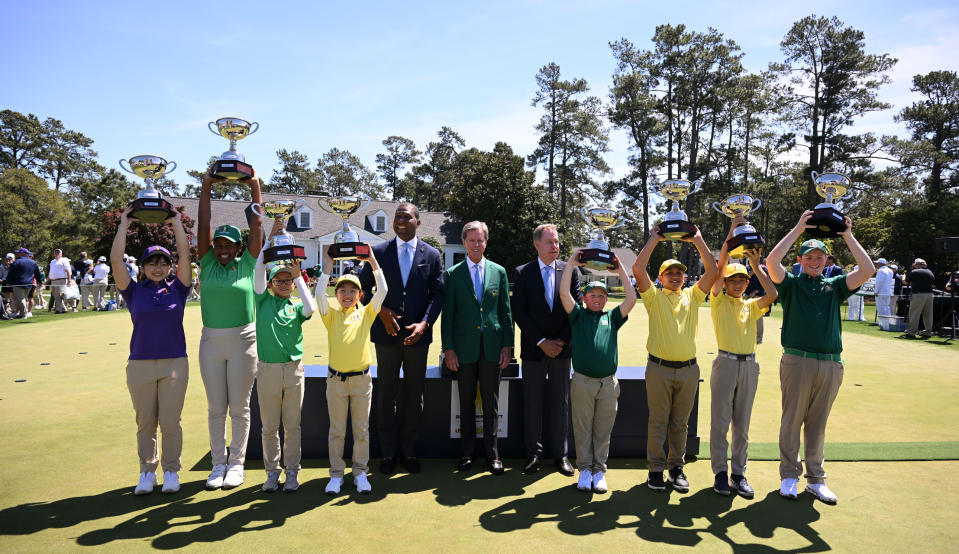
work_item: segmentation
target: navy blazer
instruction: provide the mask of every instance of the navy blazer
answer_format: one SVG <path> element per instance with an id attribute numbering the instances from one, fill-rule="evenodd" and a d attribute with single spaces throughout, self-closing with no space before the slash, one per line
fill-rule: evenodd
<path id="1" fill-rule="evenodd" d="M 444 301 L 443 263 L 439 251 L 419 238 L 407 283 L 404 288 L 398 260 L 396 238 L 372 247 L 373 253 L 384 273 L 388 289 L 383 305 L 395 311 L 400 318 L 401 332 L 396 336 L 389 335 L 380 319 L 376 318 L 371 327 L 370 337 L 373 343 L 386 344 L 396 344 L 410 333 L 401 327 L 424 321 L 429 324 L 422 337 L 415 346 L 428 346 L 432 341 L 432 327 L 441 312 Z M 365 305 L 371 299 L 375 280 L 369 264 L 365 264 L 360 276 Z"/>
<path id="2" fill-rule="evenodd" d="M 542 273 L 537 259 L 516 268 L 514 276 L 514 287 L 512 299 L 512 317 L 521 330 L 521 356 L 522 360 L 537 361 L 544 360 L 546 356 L 537 343 L 542 339 L 560 339 L 566 343 L 562 352 L 556 357 L 565 358 L 571 356 L 571 330 L 568 317 L 560 299 L 558 288 L 566 263 L 557 259 L 557 272 L 555 278 L 553 307 L 551 311 L 546 300 Z M 574 268 L 570 286 L 570 292 L 576 303 L 581 303 L 581 295 L 578 270 Z"/>

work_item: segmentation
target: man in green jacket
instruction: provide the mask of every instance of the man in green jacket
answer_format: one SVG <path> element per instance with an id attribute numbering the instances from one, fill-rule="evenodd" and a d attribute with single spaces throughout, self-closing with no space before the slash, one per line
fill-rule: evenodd
<path id="1" fill-rule="evenodd" d="M 483 432 L 488 466 L 491 474 L 500 475 L 505 471 L 499 458 L 496 435 L 498 424 L 498 392 L 501 370 L 508 365 L 512 356 L 513 332 L 507 274 L 503 267 L 484 258 L 488 237 L 488 226 L 481 221 L 472 221 L 464 226 L 461 235 L 469 258 L 445 271 L 446 290 L 441 328 L 445 364 L 448 369 L 457 373 L 460 407 L 460 428 L 462 457 L 458 464 L 458 470 L 465 471 L 471 469 L 475 442 L 475 408 L 476 384 L 479 380 L 483 414 Z"/>

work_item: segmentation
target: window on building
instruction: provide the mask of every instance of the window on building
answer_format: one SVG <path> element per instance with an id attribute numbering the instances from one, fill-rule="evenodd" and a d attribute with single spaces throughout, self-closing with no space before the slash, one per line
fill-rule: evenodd
<path id="1" fill-rule="evenodd" d="M 386 215 L 377 215 L 376 220 L 375 228 L 377 232 L 385 232 L 386 228 Z"/>
<path id="2" fill-rule="evenodd" d="M 312 227 L 311 218 L 311 213 L 307 211 L 304 211 L 299 214 L 299 227 L 308 229 Z"/>

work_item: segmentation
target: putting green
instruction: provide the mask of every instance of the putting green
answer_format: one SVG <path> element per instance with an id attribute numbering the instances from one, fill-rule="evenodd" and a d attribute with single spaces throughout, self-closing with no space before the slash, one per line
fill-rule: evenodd
<path id="1" fill-rule="evenodd" d="M 116 551 L 181 547 L 226 549 L 419 550 L 434 545 L 456 550 L 612 548 L 616 550 L 692 546 L 724 551 L 748 546 L 793 550 L 887 550 L 905 548 L 947 552 L 959 539 L 959 461 L 839 462 L 835 460 L 955 459 L 958 455 L 956 348 L 855 332 L 845 334 L 846 378 L 834 408 L 827 436 L 827 471 L 841 504 L 830 508 L 803 495 L 792 503 L 773 493 L 778 485 L 777 463 L 759 460 L 776 458 L 779 413 L 777 317 L 766 318 L 766 343 L 760 346 L 761 377 L 751 431 L 754 457 L 749 473 L 758 495 L 754 501 L 719 498 L 708 489 L 712 479 L 707 459 L 688 464 L 691 494 L 654 495 L 644 487 L 644 460 L 616 459 L 610 464 L 610 494 L 591 496 L 574 490 L 571 480 L 550 472 L 526 477 L 515 469 L 522 461 L 510 460 L 503 478 L 478 472 L 465 477 L 452 471 L 450 460 L 425 460 L 423 475 L 371 476 L 375 494 L 362 498 L 351 492 L 332 499 L 322 494 L 328 461 L 308 460 L 302 475 L 303 489 L 295 495 L 261 494 L 262 465 L 250 462 L 245 485 L 232 491 L 203 492 L 204 470 L 189 471 L 207 455 L 206 403 L 196 359 L 201 321 L 198 306 L 188 307 L 186 321 L 192 378 L 184 410 L 183 492 L 168 496 L 135 497 L 130 493 L 136 479 L 135 425 L 123 374 L 131 326 L 127 312 L 40 317 L 0 325 L 8 356 L 0 375 L 0 549 L 5 552 L 73 549 L 90 546 Z M 707 309 L 700 316 L 699 353 L 704 378 L 699 421 L 701 437 L 708 441 L 709 367 L 716 346 Z M 623 365 L 644 365 L 647 315 L 638 306 L 622 332 L 620 359 Z M 307 325 L 306 363 L 325 363 L 327 351 L 324 327 L 316 321 Z M 922 512 L 922 525 L 902 525 L 902 515 Z M 439 346 L 434 344 L 429 360 L 437 360 Z M 915 487 L 906 475 L 922 480 Z"/>

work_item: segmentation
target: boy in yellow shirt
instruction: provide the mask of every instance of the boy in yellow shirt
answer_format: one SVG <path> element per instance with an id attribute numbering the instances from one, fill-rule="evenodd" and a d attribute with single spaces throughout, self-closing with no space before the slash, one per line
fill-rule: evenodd
<path id="1" fill-rule="evenodd" d="M 323 271 L 316 288 L 317 309 L 328 332 L 329 352 L 329 368 L 326 393 L 330 422 L 328 441 L 331 480 L 324 490 L 328 495 L 339 494 L 343 482 L 345 463 L 343 458 L 347 413 L 351 416 L 353 439 L 352 466 L 356 490 L 362 494 L 371 493 L 371 486 L 367 477 L 369 458 L 369 417 L 372 394 L 372 379 L 369 373 L 371 358 L 370 327 L 379 312 L 387 293 L 385 277 L 373 254 L 359 259 L 369 263 L 375 277 L 376 291 L 368 304 L 359 303 L 363 295 L 359 278 L 351 274 L 342 275 L 335 284 L 336 301 L 327 298 L 325 284 L 329 282 L 329 271 L 333 264 L 326 245 L 323 252 L 324 258 Z"/>
<path id="2" fill-rule="evenodd" d="M 737 263 L 729 264 L 729 251 L 724 241 L 718 261 L 718 270 L 723 279 L 715 281 L 711 293 L 710 310 L 718 345 L 718 353 L 713 363 L 710 381 L 711 387 L 711 415 L 710 452 L 712 468 L 715 475 L 714 492 L 728 497 L 733 490 L 745 498 L 753 498 L 755 493 L 744 476 L 748 457 L 748 431 L 752 408 L 758 384 L 759 368 L 755 355 L 757 322 L 777 297 L 775 286 L 760 264 L 760 251 L 747 249 L 745 253 L 753 267 L 765 293 L 761 298 L 744 299 L 743 295 L 749 283 L 748 271 L 744 265 Z M 727 477 L 727 433 L 732 420 L 732 475 Z M 732 231 L 746 220 L 737 217 L 732 223 L 726 240 L 732 237 Z"/>

